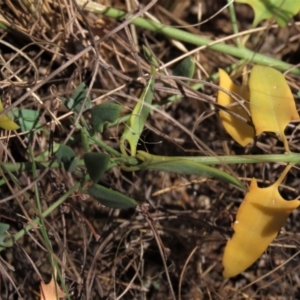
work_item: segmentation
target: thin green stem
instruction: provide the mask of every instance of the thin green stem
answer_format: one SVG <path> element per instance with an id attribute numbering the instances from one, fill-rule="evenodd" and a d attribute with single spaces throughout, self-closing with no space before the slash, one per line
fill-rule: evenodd
<path id="1" fill-rule="evenodd" d="M 27 225 L 21 230 L 8 239 L 4 244 L 0 246 L 0 253 L 4 248 L 8 247 L 12 247 L 14 242 L 15 242 L 22 237 L 30 230 L 32 229 L 34 225 L 38 225 L 40 222 L 40 218 L 38 217 L 31 221 L 29 225 Z M 45 218 L 52 212 L 57 208 L 71 195 L 77 190 L 80 188 L 81 184 L 82 183 L 78 183 L 73 187 L 64 195 L 58 200 L 54 203 L 46 210 L 42 213 L 41 218 Z"/>
<path id="2" fill-rule="evenodd" d="M 38 209 L 38 213 L 39 217 L 35 220 L 40 221 L 36 224 L 38 224 L 41 232 L 44 244 L 47 250 L 47 252 L 49 259 L 50 264 L 52 267 L 52 277 L 56 279 L 56 272 L 58 272 L 59 277 L 65 290 L 66 290 L 65 283 L 62 279 L 61 273 L 55 260 L 52 254 L 53 252 L 51 243 L 46 229 L 45 220 L 43 216 L 42 206 L 41 203 L 39 195 L 39 190 L 37 184 L 36 185 L 35 183 L 34 188 L 35 197 Z M 31 147 L 29 147 L 29 155 L 32 162 L 32 166 L 33 178 L 36 179 L 38 178 L 37 170 L 35 161 L 34 160 L 34 155 L 33 151 Z M 34 226 L 31 222 L 28 226 Z M 27 231 L 21 231 L 20 232 L 24 233 Z"/>
<path id="3" fill-rule="evenodd" d="M 10 172 L 17 172 L 32 171 L 32 162 L 23 162 L 21 163 L 0 163 L 0 168 L 1 166 L 3 174 Z M 112 158 L 108 165 L 107 170 L 109 170 L 113 168 L 122 164 L 135 165 L 139 163 L 138 159 L 134 157 L 126 157 L 120 156 L 122 157 Z M 41 162 L 37 163 L 36 161 L 36 165 L 37 169 L 44 169 L 50 166 L 50 162 Z M 52 163 L 51 164 L 51 169 L 57 169 L 63 167 L 56 161 Z M 85 164 L 83 159 L 82 159 L 78 161 L 77 167 L 82 168 L 80 167 L 85 167 Z"/>
<path id="4" fill-rule="evenodd" d="M 245 48 L 239 48 L 216 41 L 211 40 L 205 37 L 200 36 L 175 28 L 153 21 L 140 17 L 133 19 L 131 23 L 142 28 L 162 34 L 170 38 L 189 43 L 198 46 L 205 46 L 202 48 L 208 47 L 213 50 L 234 56 L 241 59 L 245 59 L 257 64 L 272 66 L 285 71 L 291 69 L 291 73 L 298 75 L 300 75 L 300 69 L 296 68 L 292 65 L 266 56 L 252 51 Z M 95 2 L 88 2 L 87 5 L 85 0 L 78 0 L 78 4 L 84 7 L 85 10 L 100 14 L 117 19 L 122 19 L 128 17 L 126 12 L 113 8 L 104 6 Z"/>
<path id="5" fill-rule="evenodd" d="M 211 156 L 192 156 L 190 157 L 186 156 L 176 157 L 176 158 L 189 160 L 207 165 L 237 164 L 269 163 L 291 163 L 296 164 L 300 163 L 300 153 L 289 153 L 287 154 L 271 154 L 253 155 Z M 26 162 L 24 163 L 2 163 L 5 167 L 1 168 L 3 173 L 12 172 L 32 171 L 32 162 Z M 135 157 L 124 157 L 112 158 L 107 168 L 109 170 L 121 164 L 125 164 L 129 166 L 136 166 L 141 162 Z M 46 162 L 37 164 L 37 169 L 43 169 L 49 166 L 49 162 Z M 50 169 L 57 169 L 61 167 L 57 162 L 53 162 Z M 79 159 L 77 167 L 85 167 L 84 161 Z"/>
<path id="6" fill-rule="evenodd" d="M 232 0 L 227 0 L 227 1 L 229 4 L 229 10 L 230 14 L 231 22 L 233 29 L 234 34 L 238 34 L 239 32 L 237 24 L 237 21 L 235 12 L 234 5 Z M 244 47 L 239 36 L 236 39 L 237 46 L 238 48 L 242 48 Z"/>
<path id="7" fill-rule="evenodd" d="M 98 138 L 93 137 L 89 137 L 89 139 L 106 151 L 111 154 L 117 157 L 121 157 L 122 155 L 121 153 L 114 149 Z"/>
<path id="8" fill-rule="evenodd" d="M 268 155 L 270 154 L 254 155 L 244 155 L 222 156 L 202 156 L 182 157 L 179 158 L 189 160 L 207 165 L 233 164 L 242 164 L 265 163 L 291 163 L 296 164 L 300 163 L 300 153 L 289 153 L 287 154 L 274 154 Z"/>
<path id="9" fill-rule="evenodd" d="M 40 220 L 40 224 L 39 224 L 45 246 L 47 248 L 49 257 L 49 261 L 52 262 L 52 259 L 50 253 L 52 252 L 51 245 L 46 229 L 44 218 L 42 216 L 43 211 L 42 210 L 42 205 L 40 199 L 38 186 L 36 183 L 34 186 L 34 190 L 35 198 L 38 210 L 38 215 Z M 34 160 L 34 154 L 31 146 L 29 146 L 29 156 L 32 162 L 32 167 L 33 179 L 37 179 L 38 177 L 36 163 Z"/>

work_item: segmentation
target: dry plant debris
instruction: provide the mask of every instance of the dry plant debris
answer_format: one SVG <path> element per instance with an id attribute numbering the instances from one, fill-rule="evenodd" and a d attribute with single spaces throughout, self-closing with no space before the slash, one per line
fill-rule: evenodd
<path id="1" fill-rule="evenodd" d="M 133 25 L 125 18 L 117 20 L 83 9 L 81 1 L 18 1 L 2 0 L 0 4 L 0 89 L 5 115 L 10 112 L 22 131 L 1 131 L 0 149 L 1 175 L 0 223 L 8 224 L 10 228 L 0 232 L 0 245 L 27 228 L 25 233 L 0 253 L 0 299 L 40 299 L 39 286 L 42 277 L 46 282 L 51 281 L 53 266 L 50 262 L 55 259 L 69 294 L 66 299 L 198 299 L 300 299 L 299 258 L 299 210 L 293 211 L 279 235 L 258 261 L 242 274 L 230 279 L 222 278 L 222 254 L 227 241 L 233 236 L 232 223 L 245 193 L 231 185 L 214 179 L 157 171 L 125 172 L 117 167 L 103 175 L 100 183 L 140 202 L 149 204 L 142 213 L 133 209 L 121 210 L 104 207 L 76 187 L 86 170 L 80 164 L 73 174 L 49 164 L 59 144 L 69 144 L 77 157 L 83 157 L 85 150 L 81 143 L 80 122 L 92 123 L 89 108 L 107 101 L 122 106 L 120 119 L 98 135 L 107 146 L 117 151 L 129 115 L 136 105 L 149 78 L 151 64 L 141 49 L 145 44 L 161 67 L 160 73 L 155 78 L 153 103 L 156 109 L 151 111 L 138 145 L 138 150 L 162 156 L 201 155 L 227 155 L 284 153 L 283 143 L 273 134 L 262 134 L 253 147 L 245 150 L 231 139 L 224 129 L 220 120 L 216 100 L 219 82 L 212 75 L 238 62 L 237 58 L 205 47 L 192 55 L 196 61 L 194 78 L 172 78 L 172 71 L 185 51 L 195 50 L 196 46 Z M 230 14 L 225 1 L 138 1 L 123 1 L 99 0 L 88 2 L 86 6 L 103 5 L 127 12 L 128 16 L 137 15 L 159 21 L 164 24 L 179 27 L 187 32 L 235 45 Z M 257 53 L 292 64 L 299 64 L 299 13 L 290 26 L 280 27 L 268 20 L 262 22 L 259 30 L 252 32 L 246 43 L 246 47 Z M 218 169 L 237 177 L 247 185 L 252 177 L 260 178 L 259 186 L 268 186 L 281 176 L 282 166 L 278 163 L 237 164 L 229 165 L 223 163 Z M 299 171 L 296 165 L 283 183 L 290 189 L 278 189 L 284 199 L 295 199 L 299 194 Z M 236 3 L 235 8 L 240 32 L 251 29 L 254 13 L 250 6 Z M 298 122 L 291 122 L 285 131 L 292 152 L 300 152 Z M 87 106 L 80 106 L 75 114 L 70 109 L 72 97 L 81 83 L 85 84 Z M 288 75 L 287 79 L 294 95 L 299 91 L 299 76 Z M 15 171 L 16 166 L 34 157 L 37 170 L 32 167 Z M 42 214 L 66 194 L 65 199 L 43 219 Z M 251 59 L 235 69 L 237 78 L 245 64 L 251 66 Z M 204 85 L 201 91 L 195 91 L 190 86 L 196 83 Z M 92 152 L 100 152 L 102 145 L 92 144 Z M 66 106 L 61 99 L 69 101 Z"/>
<path id="2" fill-rule="evenodd" d="M 54 279 L 52 278 L 50 282 L 47 284 L 46 284 L 43 282 L 41 282 L 40 289 L 40 293 L 41 297 L 40 300 L 57 300 L 58 298 L 62 298 L 66 297 L 66 295 L 59 287 L 56 283 Z"/>

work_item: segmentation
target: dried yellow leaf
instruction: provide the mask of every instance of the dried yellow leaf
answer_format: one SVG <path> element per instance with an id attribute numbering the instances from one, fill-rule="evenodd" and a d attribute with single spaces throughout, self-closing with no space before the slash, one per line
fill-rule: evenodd
<path id="1" fill-rule="evenodd" d="M 289 165 L 274 184 L 266 188 L 258 188 L 256 178 L 252 179 L 249 192 L 246 195 L 243 202 L 238 210 L 233 228 L 235 232 L 231 240 L 229 240 L 225 248 L 222 263 L 224 268 L 223 275 L 226 278 L 235 276 L 242 272 L 249 267 L 260 257 L 277 235 L 279 231 L 286 221 L 290 213 L 300 205 L 300 200 L 285 201 L 278 192 L 278 188 L 291 166 Z"/>
<path id="2" fill-rule="evenodd" d="M 54 279 L 52 278 L 50 282 L 47 284 L 46 284 L 43 282 L 41 282 L 40 287 L 40 296 L 41 296 L 40 300 L 57 300 L 60 298 L 66 297 L 66 295 L 60 288 Z"/>
<path id="3" fill-rule="evenodd" d="M 249 80 L 250 96 L 250 109 L 253 123 L 254 123 L 257 136 L 266 131 L 277 133 L 284 143 L 286 151 L 289 152 L 288 143 L 284 131 L 289 122 L 293 120 L 299 120 L 299 116 L 296 107 L 292 93 L 282 73 L 271 67 L 255 65 L 252 69 Z"/>
<path id="4" fill-rule="evenodd" d="M 0 128 L 7 130 L 15 130 L 19 129 L 19 127 L 15 122 L 11 120 L 5 115 L 0 117 Z M 0 98 L 0 114 L 3 110 L 3 106 Z"/>
<path id="5" fill-rule="evenodd" d="M 221 88 L 229 92 L 227 94 L 219 89 L 217 100 L 218 103 L 234 113 L 249 121 L 251 120 L 244 107 L 243 107 L 233 98 L 228 94 L 233 94 L 244 100 L 244 105 L 249 111 L 249 94 L 248 89 L 245 85 L 239 86 L 235 85 L 232 81 L 228 74 L 223 70 L 219 69 L 220 82 L 219 84 Z M 229 113 L 225 110 L 220 110 L 219 114 L 222 121 L 224 127 L 228 134 L 238 143 L 243 146 L 245 146 L 253 141 L 255 135 L 254 132 L 254 128 L 241 119 Z"/>

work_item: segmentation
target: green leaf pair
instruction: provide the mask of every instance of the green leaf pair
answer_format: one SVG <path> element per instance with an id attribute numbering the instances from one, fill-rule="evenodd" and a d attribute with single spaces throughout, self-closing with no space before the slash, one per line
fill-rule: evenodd
<path id="1" fill-rule="evenodd" d="M 56 156 L 58 163 L 63 165 L 65 170 L 68 172 L 72 172 L 76 169 L 78 162 L 78 158 L 77 158 L 75 153 L 72 148 L 66 145 L 61 144 L 58 149 L 56 153 Z"/>
<path id="2" fill-rule="evenodd" d="M 117 208 L 122 209 L 134 207 L 138 204 L 136 201 L 131 198 L 124 195 L 123 194 L 105 187 L 96 183 L 100 180 L 104 173 L 107 169 L 110 161 L 110 157 L 108 154 L 100 153 L 86 153 L 84 156 L 84 160 L 89 176 L 93 180 L 94 184 L 87 189 L 82 191 L 89 195 L 98 201 L 103 205 L 112 208 Z"/>

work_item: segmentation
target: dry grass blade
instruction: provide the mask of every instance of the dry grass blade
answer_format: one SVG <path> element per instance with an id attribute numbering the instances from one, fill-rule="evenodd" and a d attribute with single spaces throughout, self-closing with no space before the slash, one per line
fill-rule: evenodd
<path id="1" fill-rule="evenodd" d="M 233 47 L 237 37 L 249 36 L 247 48 L 267 57 L 296 65 L 299 52 L 299 15 L 288 27 L 280 28 L 275 24 L 251 29 L 251 8 L 234 2 L 240 32 L 233 33 L 228 7 L 221 1 L 162 1 L 104 0 L 92 1 L 78 0 L 48 1 L 2 0 L 0 4 L 0 96 L 4 109 L 0 115 L 6 115 L 19 125 L 20 129 L 13 132 L 0 130 L 0 223 L 10 227 L 0 233 L 0 249 L 1 299 L 37 299 L 40 281 L 50 282 L 53 270 L 57 268 L 56 282 L 75 299 L 182 299 L 298 299 L 299 237 L 300 224 L 298 210 L 294 211 L 277 238 L 256 264 L 241 275 L 229 280 L 222 279 L 221 255 L 226 242 L 233 234 L 231 224 L 244 193 L 227 184 L 208 178 L 201 178 L 143 169 L 135 172 L 122 171 L 125 159 L 119 152 L 120 140 L 128 119 L 149 80 L 152 59 L 147 59 L 142 50 L 145 45 L 157 62 L 153 100 L 150 113 L 137 146 L 139 150 L 158 156 L 210 156 L 220 163 L 216 167 L 248 183 L 255 176 L 262 187 L 275 180 L 281 172 L 282 163 L 228 164 L 220 157 L 224 155 L 271 154 L 283 153 L 283 145 L 275 136 L 262 134 L 252 149 L 243 149 L 226 134 L 220 122 L 216 97 L 218 91 L 217 68 L 234 69 L 243 64 L 231 55 L 213 51 L 210 46 L 225 43 Z M 111 169 L 105 171 L 98 184 L 123 194 L 141 204 L 139 213 L 133 209 L 123 210 L 104 207 L 84 193 L 92 182 L 86 180 L 86 169 L 82 159 L 86 151 L 110 154 Z M 192 33 L 211 40 L 212 44 L 199 47 L 132 24 L 132 20 L 144 18 L 169 26 L 180 27 L 187 35 Z M 110 123 L 104 121 L 103 132 L 93 132 L 92 108 L 103 103 L 115 103 L 121 111 L 117 119 Z M 294 167 L 279 190 L 285 199 L 294 199 L 299 193 L 299 168 Z M 80 162 L 72 173 L 58 162 L 54 154 L 63 143 L 74 152 L 73 163 Z M 196 62 L 193 78 L 173 75 L 174 67 L 188 55 Z M 300 133 L 298 124 L 291 122 L 286 129 L 292 151 L 299 150 Z M 127 12 L 117 19 L 109 18 L 93 10 L 106 8 Z M 300 90 L 299 76 L 290 75 L 289 81 L 294 95 Z M 76 109 L 71 105 L 79 95 L 83 98 Z M 126 157 L 126 163 L 133 161 L 137 166 L 140 162 L 133 157 Z M 81 85 L 84 91 L 77 92 Z"/>
<path id="2" fill-rule="evenodd" d="M 175 300 L 176 298 L 173 288 L 171 279 L 169 273 L 166 261 L 168 255 L 166 250 L 159 235 L 154 222 L 149 213 L 149 205 L 145 204 L 141 204 L 143 205 L 139 205 L 136 209 L 145 219 L 150 227 L 155 238 L 161 257 L 165 270 L 165 272 L 169 286 L 170 292 L 173 299 Z"/>

